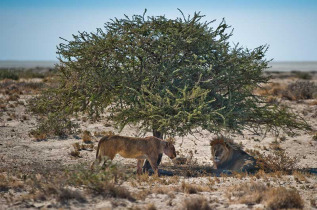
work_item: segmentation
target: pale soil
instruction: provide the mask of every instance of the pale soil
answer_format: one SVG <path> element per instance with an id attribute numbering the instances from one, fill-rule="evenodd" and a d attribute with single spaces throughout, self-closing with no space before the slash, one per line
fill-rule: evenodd
<path id="1" fill-rule="evenodd" d="M 52 200 L 40 202 L 14 202 L 15 198 L 19 197 L 22 192 L 16 192 L 12 190 L 6 192 L 0 191 L 0 209 L 40 208 L 44 207 L 80 209 L 106 209 L 149 208 L 152 204 L 158 209 L 183 209 L 184 201 L 191 198 L 204 197 L 208 202 L 210 207 L 217 209 L 244 209 L 248 208 L 259 209 L 265 208 L 264 204 L 251 205 L 241 204 L 230 201 L 227 195 L 231 186 L 242 183 L 257 182 L 270 183 L 271 186 L 283 186 L 287 188 L 296 188 L 305 202 L 305 209 L 312 209 L 310 200 L 317 200 L 317 175 L 308 176 L 306 181 L 296 181 L 294 176 L 284 175 L 280 177 L 270 176 L 266 178 L 261 177 L 258 179 L 251 175 L 243 178 L 235 177 L 227 177 L 217 178 L 209 174 L 196 177 L 186 177 L 186 167 L 175 166 L 169 158 L 164 155 L 161 169 L 175 172 L 176 177 L 160 177 L 172 183 L 166 185 L 159 181 L 143 182 L 139 187 L 131 182 L 122 183 L 131 193 L 141 194 L 150 188 L 165 187 L 165 194 L 149 193 L 143 200 L 131 201 L 124 199 L 94 197 L 87 195 L 87 203 L 73 202 L 64 206 L 55 205 L 56 201 Z M 35 141 L 29 134 L 30 130 L 36 128 L 37 123 L 36 118 L 27 113 L 25 106 L 19 105 L 0 112 L 0 173 L 7 174 L 18 170 L 30 174 L 44 173 L 48 171 L 57 171 L 68 166 L 79 164 L 87 166 L 94 160 L 95 151 L 80 151 L 80 158 L 76 158 L 70 155 L 74 142 L 82 143 L 81 134 L 68 136 L 67 139 L 51 138 L 44 141 Z M 283 102 L 291 107 L 293 111 L 300 114 L 313 128 L 313 132 L 300 131 L 296 136 L 292 137 L 282 134 L 279 138 L 272 135 L 262 136 L 253 135 L 246 131 L 244 136 L 230 135 L 237 143 L 241 142 L 245 149 L 255 149 L 263 151 L 263 147 L 270 149 L 270 143 L 277 140 L 281 145 L 292 157 L 296 156 L 300 159 L 299 168 L 317 168 L 317 141 L 312 138 L 317 129 L 317 105 L 310 105 L 312 100 L 297 102 L 284 100 Z M 199 134 L 182 137 L 177 137 L 175 146 L 179 156 L 187 157 L 192 170 L 204 169 L 212 166 L 209 141 L 215 135 L 203 131 Z M 91 132 L 112 131 L 118 135 L 118 130 L 112 127 L 108 127 L 105 122 L 90 123 L 80 121 L 81 131 L 87 130 Z M 208 186 L 208 191 L 188 194 L 171 189 L 174 187 L 181 186 L 182 182 L 193 183 L 202 186 Z M 114 162 L 134 170 L 137 160 L 124 159 L 117 155 Z M 140 136 L 140 132 L 136 128 L 127 126 L 119 135 Z M 295 78 L 273 79 L 274 82 L 289 84 Z M 31 97 L 30 95 L 21 95 L 19 101 L 24 101 Z M 101 137 L 93 137 L 94 146 Z M 3 100 L 6 96 L 0 95 Z M 193 170 L 190 174 L 196 174 Z M 13 112 L 15 116 L 11 117 Z M 11 197 L 13 201 L 7 198 Z"/>

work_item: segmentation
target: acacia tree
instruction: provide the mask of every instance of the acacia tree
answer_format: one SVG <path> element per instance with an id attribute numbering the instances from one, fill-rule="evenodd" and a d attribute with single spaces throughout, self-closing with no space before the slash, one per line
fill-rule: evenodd
<path id="1" fill-rule="evenodd" d="M 237 45 L 231 46 L 228 39 L 232 36 L 232 31 L 228 31 L 229 27 L 224 20 L 216 27 L 212 27 L 213 22 L 203 22 L 201 13 L 196 13 L 192 16 L 169 19 L 164 16 L 145 17 L 145 13 L 121 19 L 116 18 L 104 24 L 104 29 L 98 28 L 95 33 L 80 32 L 73 36 L 73 40 L 66 40 L 58 46 L 60 81 L 59 87 L 37 98 L 34 110 L 40 110 L 46 113 L 62 113 L 66 116 L 76 113 L 85 113 L 92 117 L 97 117 L 104 112 L 108 113 L 108 118 L 121 128 L 129 124 L 134 124 L 144 131 L 153 131 L 153 135 L 161 138 L 165 135 L 173 136 L 175 135 L 184 136 L 198 128 L 216 133 L 226 130 L 239 132 L 246 128 L 256 132 L 264 128 L 269 131 L 304 129 L 309 127 L 285 107 L 269 104 L 263 98 L 253 94 L 254 89 L 269 81 L 262 73 L 268 67 L 268 62 L 264 57 L 268 47 L 264 45 L 251 50 Z"/>

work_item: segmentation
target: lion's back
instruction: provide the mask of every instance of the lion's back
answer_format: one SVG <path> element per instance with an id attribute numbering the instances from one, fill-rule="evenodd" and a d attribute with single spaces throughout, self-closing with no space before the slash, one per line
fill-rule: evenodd
<path id="1" fill-rule="evenodd" d="M 255 170 L 256 168 L 256 161 L 254 158 L 243 151 L 241 150 L 235 150 L 235 156 L 234 154 L 230 160 L 229 158 L 229 162 L 227 170 L 231 170 L 245 172 L 250 172 Z"/>

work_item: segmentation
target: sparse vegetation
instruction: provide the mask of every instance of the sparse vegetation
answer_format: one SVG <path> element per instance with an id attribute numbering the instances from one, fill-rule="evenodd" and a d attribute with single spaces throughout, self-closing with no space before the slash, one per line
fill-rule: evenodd
<path id="1" fill-rule="evenodd" d="M 19 76 L 15 73 L 12 71 L 4 69 L 0 69 L 0 80 L 7 79 L 18 80 L 19 78 Z"/>
<path id="2" fill-rule="evenodd" d="M 198 197 L 190 198 L 184 200 L 183 209 L 190 210 L 209 210 L 213 209 L 209 206 L 207 199 L 202 196 Z"/>
<path id="3" fill-rule="evenodd" d="M 41 119 L 41 123 L 36 130 L 31 130 L 31 135 L 33 133 L 41 135 L 47 135 L 45 136 L 55 135 L 59 136 L 63 138 L 67 136 L 67 135 L 75 132 L 75 130 L 78 126 L 77 124 L 72 122 L 69 118 L 65 117 L 62 113 L 49 113 L 46 117 Z"/>
<path id="4" fill-rule="evenodd" d="M 274 145 L 275 145 L 273 149 L 271 154 L 264 154 L 254 150 L 248 150 L 249 153 L 254 157 L 255 157 L 256 161 L 258 167 L 266 172 L 274 172 L 281 171 L 290 173 L 291 172 L 296 169 L 297 169 L 299 160 L 297 157 L 292 157 L 284 150 L 286 149 L 282 149 L 279 145 L 273 144 Z"/>
<path id="5" fill-rule="evenodd" d="M 283 93 L 283 97 L 284 97 L 290 100 L 296 100 L 313 99 L 313 97 L 317 92 L 317 86 L 314 82 L 306 81 L 296 81 L 296 82 L 289 84 Z"/>
<path id="6" fill-rule="evenodd" d="M 276 188 L 272 188 L 268 191 L 265 194 L 265 203 L 269 210 L 270 209 L 301 209 L 304 207 L 304 203 L 302 199 L 297 190 L 293 189 L 287 189 L 283 187 L 278 187 Z"/>
<path id="7" fill-rule="evenodd" d="M 291 73 L 295 74 L 296 77 L 300 79 L 307 80 L 311 80 L 312 78 L 312 77 L 311 73 L 307 72 L 305 72 L 295 71 Z"/>
<path id="8" fill-rule="evenodd" d="M 205 192 L 210 191 L 210 188 L 207 186 L 203 186 L 195 184 L 191 184 L 184 182 L 182 182 L 181 188 L 184 193 L 191 194 L 197 194 L 199 192 Z"/>
<path id="9" fill-rule="evenodd" d="M 82 139 L 84 143 L 91 143 L 92 141 L 92 137 L 90 132 L 86 130 L 82 133 Z"/>
<path id="10" fill-rule="evenodd" d="M 253 205 L 257 204 L 262 203 L 269 209 L 292 209 L 290 208 L 303 209 L 304 203 L 297 190 L 291 189 L 287 189 L 283 187 L 269 187 L 261 183 L 250 182 L 252 183 L 246 183 L 232 187 L 228 192 L 229 199 L 235 198 L 230 201 L 238 203 L 243 203 L 249 205 Z"/>

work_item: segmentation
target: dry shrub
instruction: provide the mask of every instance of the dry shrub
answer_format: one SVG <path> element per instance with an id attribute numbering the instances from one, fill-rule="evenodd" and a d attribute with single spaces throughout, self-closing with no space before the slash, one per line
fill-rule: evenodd
<path id="1" fill-rule="evenodd" d="M 181 191 L 180 187 L 176 186 L 164 186 L 162 187 L 154 187 L 151 191 L 152 193 L 159 194 L 168 194 L 172 192 L 179 192 Z"/>
<path id="2" fill-rule="evenodd" d="M 254 92 L 256 95 L 265 96 L 281 96 L 285 88 L 285 86 L 284 86 L 279 83 L 270 83 L 262 87 L 255 90 Z"/>
<path id="3" fill-rule="evenodd" d="M 40 119 L 40 124 L 36 129 L 31 131 L 30 134 L 35 133 L 45 134 L 47 136 L 52 136 L 56 135 L 62 138 L 66 138 L 68 134 L 70 134 L 74 133 L 79 126 L 79 125 L 73 122 L 69 119 L 67 118 L 65 113 L 50 113 L 47 115 Z"/>
<path id="4" fill-rule="evenodd" d="M 299 183 L 308 182 L 308 181 L 305 174 L 302 173 L 298 171 L 294 171 L 293 174 L 295 181 Z"/>
<path id="5" fill-rule="evenodd" d="M 34 136 L 32 137 L 37 141 L 41 141 L 46 139 L 47 137 L 46 133 L 43 133 L 38 130 L 31 130 L 29 134 L 30 136 Z"/>
<path id="6" fill-rule="evenodd" d="M 157 209 L 153 203 L 152 203 L 148 204 L 148 205 L 146 209 L 149 210 L 156 210 Z"/>
<path id="7" fill-rule="evenodd" d="M 64 204 L 68 204 L 70 200 L 76 200 L 81 203 L 83 203 L 87 201 L 85 197 L 80 193 L 81 192 L 77 190 L 73 190 L 66 188 L 61 188 L 60 190 L 59 188 L 57 195 L 56 200 L 61 203 Z"/>
<path id="8" fill-rule="evenodd" d="M 15 191 L 21 191 L 24 187 L 24 183 L 22 181 L 15 177 L 2 174 L 0 174 L 0 192 L 6 192 L 12 189 Z"/>
<path id="9" fill-rule="evenodd" d="M 121 168 L 119 168 L 114 164 L 110 161 L 106 163 L 106 164 L 102 170 L 90 171 L 86 169 L 78 170 L 74 173 L 70 174 L 68 178 L 69 183 L 75 186 L 81 186 L 88 190 L 87 191 L 92 193 L 96 195 L 100 195 L 104 197 L 108 197 L 121 198 L 128 199 L 132 201 L 135 200 L 128 190 L 119 184 L 127 180 L 128 176 L 125 170 Z"/>
<path id="10" fill-rule="evenodd" d="M 266 192 L 265 193 L 265 203 L 268 209 L 293 209 L 291 208 L 301 209 L 304 207 L 304 203 L 301 197 L 296 189 L 291 189 L 289 190 L 283 187 L 279 187 L 277 188 L 273 188 Z"/>
<path id="11" fill-rule="evenodd" d="M 296 189 L 287 189 L 283 187 L 279 187 L 275 188 L 271 187 L 267 187 L 266 185 L 259 183 L 252 182 L 250 183 L 245 183 L 231 187 L 228 191 L 229 193 L 227 195 L 231 201 L 237 203 L 241 203 L 249 205 L 253 205 L 261 203 L 265 205 L 267 209 L 278 209 L 299 208 L 303 208 L 304 204 L 302 199 Z M 232 198 L 236 198 L 233 201 Z"/>
<path id="12" fill-rule="evenodd" d="M 90 132 L 86 130 L 85 130 L 82 135 L 82 139 L 84 143 L 91 143 L 92 141 L 92 137 Z"/>
<path id="13" fill-rule="evenodd" d="M 80 151 L 76 150 L 72 150 L 70 153 L 71 156 L 76 157 L 82 157 L 80 155 Z"/>
<path id="14" fill-rule="evenodd" d="M 310 203 L 312 207 L 317 208 L 317 203 L 315 199 L 310 199 Z"/>
<path id="15" fill-rule="evenodd" d="M 242 203 L 249 205 L 252 205 L 260 203 L 262 201 L 263 195 L 262 193 L 267 190 L 267 186 L 264 185 L 264 184 L 252 182 L 250 183 L 245 183 L 231 187 L 231 189 L 227 192 L 231 192 L 227 194 L 227 195 L 232 202 L 232 200 L 233 196 L 234 197 L 239 199 L 235 202 Z"/>
<path id="16" fill-rule="evenodd" d="M 264 154 L 259 152 L 255 150 L 248 150 L 248 153 L 253 156 L 256 160 L 256 163 L 258 168 L 263 170 L 266 172 L 275 172 L 279 171 L 290 172 L 296 169 L 297 169 L 297 165 L 299 161 L 300 160 L 296 157 L 291 157 L 285 150 L 278 146 L 277 145 L 275 150 L 273 150 L 271 154 Z"/>
<path id="17" fill-rule="evenodd" d="M 95 137 L 110 136 L 111 136 L 116 134 L 112 131 L 103 131 L 99 132 L 95 131 L 94 134 Z"/>
<path id="18" fill-rule="evenodd" d="M 211 191 L 210 187 L 206 186 L 199 185 L 195 184 L 191 184 L 183 182 L 182 183 L 181 188 L 184 193 L 191 194 L 195 194 L 199 192 L 207 192 Z"/>
<path id="19" fill-rule="evenodd" d="M 283 93 L 283 97 L 284 97 L 290 100 L 298 100 L 313 99 L 317 92 L 317 86 L 314 82 L 304 81 L 296 81 L 296 82 L 289 84 Z"/>
<path id="20" fill-rule="evenodd" d="M 81 147 L 79 143 L 77 142 L 72 145 L 73 146 L 73 150 L 71 150 L 70 155 L 74 157 L 80 157 L 80 153 Z"/>
<path id="21" fill-rule="evenodd" d="M 201 196 L 202 197 L 197 197 L 189 198 L 184 200 L 183 209 L 190 210 L 209 210 L 213 209 L 209 206 L 207 199 Z"/>
<path id="22" fill-rule="evenodd" d="M 132 195 L 133 198 L 137 200 L 145 200 L 146 197 L 150 194 L 151 194 L 150 190 L 146 189 L 143 189 L 137 192 L 134 192 Z"/>
<path id="23" fill-rule="evenodd" d="M 127 189 L 121 186 L 118 186 L 112 183 L 108 182 L 102 182 L 97 185 L 95 185 L 92 187 L 90 187 L 91 192 L 95 193 L 93 194 L 101 195 L 104 197 L 110 197 L 127 199 L 132 201 L 136 200 L 135 199 Z"/>
<path id="24" fill-rule="evenodd" d="M 312 100 L 314 101 L 309 102 L 309 105 L 314 106 L 316 106 L 317 104 L 317 100 Z M 315 97 L 314 95 L 313 97 Z"/>

